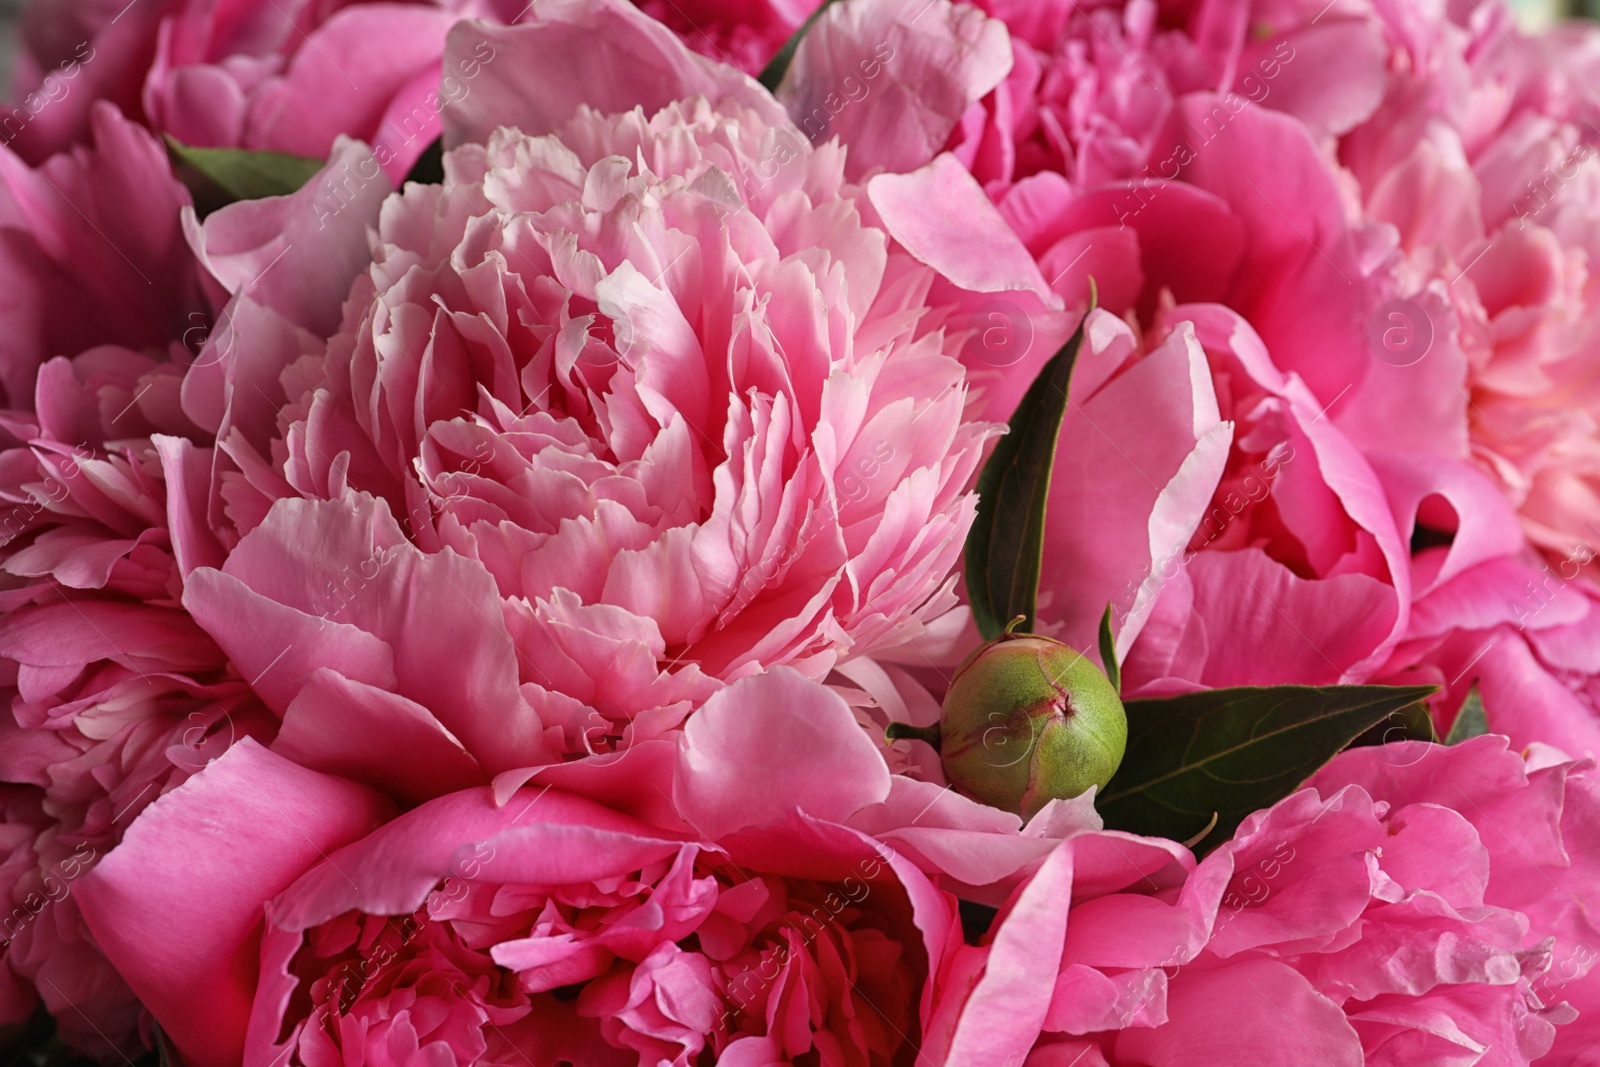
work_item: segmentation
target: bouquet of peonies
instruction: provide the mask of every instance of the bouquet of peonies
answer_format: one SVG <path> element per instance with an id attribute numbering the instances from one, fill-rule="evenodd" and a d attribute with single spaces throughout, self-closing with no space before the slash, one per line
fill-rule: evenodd
<path id="1" fill-rule="evenodd" d="M 1500 0 L 831 0 L 36 0 L 0 129 L 0 1049 L 8 1064 L 191 1067 L 1204 1067 L 1600 1065 L 1600 163 L 1600 29 L 1522 33 Z"/>

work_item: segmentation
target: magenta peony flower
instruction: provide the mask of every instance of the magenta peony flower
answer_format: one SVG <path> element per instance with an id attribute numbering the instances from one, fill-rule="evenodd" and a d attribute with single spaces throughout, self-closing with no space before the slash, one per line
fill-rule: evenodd
<path id="1" fill-rule="evenodd" d="M 1352 750 L 1334 759 L 1298 793 L 1251 817 L 1183 882 L 1148 879 L 1107 895 L 1093 866 L 1084 874 L 1075 839 L 1065 842 L 1015 898 L 982 947 L 960 949 L 951 970 L 969 976 L 935 1012 L 938 1021 L 924 1049 L 933 1062 L 957 1063 L 979 1047 L 996 1062 L 1166 1065 L 1171 1064 L 1483 1064 L 1574 1063 L 1587 1042 L 1573 1009 L 1591 1008 L 1600 932 L 1590 921 L 1596 884 L 1593 821 L 1600 812 L 1591 761 L 1569 762 L 1545 749 L 1525 762 L 1499 738 L 1483 737 L 1451 749 L 1412 743 Z"/>
<path id="2" fill-rule="evenodd" d="M 1202 4 L 1171 11 L 1135 2 L 1080 10 L 1074 5 L 993 5 L 990 12 L 1010 25 L 1015 62 L 1006 81 L 963 117 L 950 149 L 979 178 L 1054 290 L 1070 304 L 1086 302 L 1093 279 L 1102 309 L 1079 367 L 1053 479 L 1040 607 L 1046 629 L 1080 647 L 1091 647 L 1101 611 L 1113 604 L 1129 692 L 1155 693 L 1211 686 L 1362 681 L 1384 668 L 1407 626 L 1411 598 L 1408 553 L 1372 465 L 1327 413 L 1368 359 L 1363 322 L 1385 282 L 1369 249 L 1381 230 L 1354 211 L 1325 143 L 1376 109 L 1383 85 L 1382 34 L 1377 22 L 1336 11 L 1311 28 L 1317 9 L 1283 5 L 1247 34 L 1248 18 L 1213 25 Z M 1007 413 L 1052 347 L 1037 343 L 1005 360 L 969 351 L 967 361 L 995 416 Z M 930 195 L 884 212 L 890 230 L 903 231 Z M 1339 72 L 1337 92 L 1312 93 L 1307 68 Z"/>
<path id="3" fill-rule="evenodd" d="M 1238 315 L 1220 306 L 1165 307 L 1143 339 L 1105 311 L 1094 312 L 1073 382 L 1075 404 L 1064 422 L 1047 522 L 1041 615 L 1068 642 L 1092 648 L 1099 613 L 1109 601 L 1118 617 L 1117 643 L 1129 692 L 1170 692 L 1202 687 L 1282 683 L 1332 684 L 1370 678 L 1387 660 L 1406 623 L 1411 570 L 1381 483 L 1370 464 L 1326 418 L 1302 381 L 1275 369 L 1259 337 Z"/>
<path id="4" fill-rule="evenodd" d="M 0 243 L 0 269 L 13 296 L 0 311 L 4 339 L 0 354 L 0 407 L 26 411 L 34 403 L 36 373 L 47 360 L 98 350 L 97 364 L 137 378 L 152 360 L 185 359 L 184 350 L 204 334 L 208 317 L 193 257 L 184 242 L 179 213 L 190 203 L 189 193 L 173 177 L 162 147 L 103 103 L 91 111 L 89 142 L 31 168 L 8 149 L 0 148 L 0 227 L 7 239 Z M 142 425 L 125 422 L 114 429 L 123 435 L 145 432 Z M 80 437 L 64 444 L 87 443 Z"/>
<path id="5" fill-rule="evenodd" d="M 0 573 L 4 573 L 0 642 L 7 713 L 0 721 L 0 780 L 7 782 L 0 873 L 1 1017 L 12 1022 L 41 998 L 69 1047 L 106 1059 L 137 1055 L 146 1044 L 138 1001 L 83 927 L 74 893 L 79 877 L 116 845 L 138 813 L 241 737 L 271 741 L 277 727 L 246 679 L 182 608 L 184 575 L 200 564 L 218 562 L 239 536 L 229 513 L 248 504 L 234 486 L 210 496 L 213 472 L 229 466 L 228 447 L 214 448 L 205 385 L 235 341 L 233 326 L 254 333 L 269 312 L 241 300 L 214 326 L 179 213 L 188 200 L 150 136 L 103 106 L 94 114 L 99 140 L 30 171 L 12 157 L 7 182 L 20 213 L 10 246 L 31 276 L 47 283 L 43 308 L 20 302 L 10 312 L 18 319 L 47 310 L 59 318 L 34 348 L 14 350 L 5 366 L 13 411 L 5 412 L 0 467 Z M 318 267 L 295 275 L 348 287 L 354 267 L 340 275 L 332 239 L 316 252 Z M 210 217 L 213 228 L 259 218 L 273 206 L 257 202 L 226 207 Z M 254 427 L 234 419 L 226 435 L 247 449 Z M 270 280 L 251 291 L 273 301 L 280 291 Z M 366 222 L 355 208 L 347 214 L 360 233 Z M 228 275 L 215 247 L 208 263 Z M 232 384 L 261 387 L 245 373 Z"/>
<path id="6" fill-rule="evenodd" d="M 57 1018 L 60 1036 L 73 1049 L 105 1058 L 138 1053 L 139 1004 L 84 930 L 73 893 L 79 877 L 112 848 L 137 813 L 236 737 L 264 727 L 257 702 L 217 647 L 178 607 L 181 585 L 169 519 L 167 481 L 195 477 L 209 452 L 182 439 L 203 436 L 182 409 L 182 379 L 209 321 L 194 258 L 184 243 L 179 215 L 189 196 L 172 177 L 163 152 L 150 136 L 103 104 L 93 111 L 94 145 L 75 148 L 32 169 L 0 149 L 0 197 L 6 205 L 7 346 L 0 370 L 7 409 L 0 421 L 0 653 L 6 712 L 0 719 L 0 780 L 6 781 L 0 875 L 0 1022 L 25 1018 L 38 997 Z"/>
<path id="7" fill-rule="evenodd" d="M 453 137 L 444 186 L 411 186 L 382 205 L 364 270 L 324 351 L 287 328 L 239 335 L 237 349 L 185 386 L 217 395 L 208 408 L 253 432 L 239 481 L 222 486 L 243 536 L 222 563 L 188 575 L 183 603 L 286 723 L 280 743 L 318 769 L 367 775 L 413 800 L 516 769 L 615 752 L 669 732 L 725 682 L 785 663 L 819 679 L 844 660 L 905 649 L 950 622 L 954 569 L 974 507 L 968 488 L 990 427 L 969 417 L 959 331 L 940 328 L 969 298 L 886 235 L 866 194 L 843 180 L 843 152 L 831 145 L 811 151 L 760 87 L 683 49 L 664 29 L 624 5 L 569 5 L 530 27 L 458 26 L 449 54 L 473 54 L 484 41 L 510 61 L 485 68 L 476 95 L 446 111 Z M 296 194 L 306 213 L 285 215 L 315 248 L 324 224 L 357 232 L 337 184 L 323 180 Z M 288 272 L 259 296 L 277 315 L 310 327 L 330 305 L 312 309 Z M 651 54 L 676 80 L 618 83 L 610 50 Z M 1000 264 L 1027 258 L 993 215 L 972 223 Z M 241 225 L 206 222 L 204 248 L 251 248 Z M 400 714 L 418 730 L 371 748 L 372 726 Z M 264 384 L 222 400 L 223 380 L 246 372 Z M 274 251 L 272 242 L 234 257 L 239 278 Z"/>
<path id="8" fill-rule="evenodd" d="M 1447 727 L 1470 686 L 1482 684 L 1494 728 L 1582 753 L 1598 750 L 1591 586 L 1593 425 L 1583 371 L 1595 332 L 1586 264 L 1595 242 L 1588 162 L 1595 104 L 1589 78 L 1600 36 L 1579 28 L 1538 39 L 1518 34 L 1499 5 L 1413 13 L 1387 4 L 1258 4 L 1226 22 L 1213 6 L 1131 2 L 1084 11 L 1070 5 L 991 5 L 1011 29 L 1015 61 L 1006 82 L 964 116 L 951 150 L 971 168 L 1066 301 L 1083 300 L 1092 275 L 1104 307 L 1136 324 L 1134 351 L 1154 352 L 1176 322 L 1191 318 L 1210 363 L 1211 389 L 1166 383 L 1170 412 L 1133 380 L 1069 411 L 1053 489 L 1043 617 L 1067 639 L 1086 646 L 1107 600 L 1123 618 L 1118 644 L 1134 692 L 1252 683 L 1431 680 L 1444 686 L 1435 714 Z M 1050 349 L 1034 346 L 988 394 L 1000 416 Z M 1197 448 L 1214 419 L 1210 393 L 1233 438 L 1222 464 Z M 1498 482 L 1544 562 L 1528 551 L 1473 467 Z"/>
<path id="9" fill-rule="evenodd" d="M 190 145 L 268 150 L 324 159 L 340 134 L 362 138 L 390 178 L 400 179 L 438 134 L 445 102 L 465 99 L 490 52 L 468 57 L 445 69 L 441 59 L 447 30 L 458 19 L 473 17 L 507 21 L 527 16 L 533 6 L 512 0 L 475 0 L 414 3 L 358 0 L 319 4 L 265 2 L 230 6 L 210 0 L 143 0 L 137 5 L 107 5 L 85 0 L 47 0 L 30 8 L 14 86 L 15 102 L 0 117 L 0 139 L 34 162 L 88 139 L 90 106 L 97 98 L 111 101 L 132 118 Z"/>
<path id="10" fill-rule="evenodd" d="M 347 846 L 382 808 L 375 794 L 297 767 L 246 741 L 156 807 L 81 889 L 95 927 L 189 1064 L 244 1064 L 403 1061 L 499 1063 L 518 1058 L 603 1064 L 686 1062 L 711 1054 L 721 1062 L 900 1062 L 913 1052 L 946 955 L 961 940 L 954 898 L 934 888 L 912 863 L 863 833 L 797 811 L 756 831 L 709 840 L 673 835 L 561 791 L 526 788 L 499 806 L 482 787 L 434 799 Z M 167 929 L 171 920 L 196 922 L 206 937 L 172 940 Z M 204 825 L 229 828 L 216 840 Z"/>

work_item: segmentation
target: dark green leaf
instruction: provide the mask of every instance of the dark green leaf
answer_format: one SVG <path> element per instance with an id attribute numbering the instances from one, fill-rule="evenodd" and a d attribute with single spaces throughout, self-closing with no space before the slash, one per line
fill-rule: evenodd
<path id="1" fill-rule="evenodd" d="M 1113 687 L 1121 694 L 1120 667 L 1116 659 L 1114 635 L 1112 628 L 1112 606 L 1108 604 L 1100 625 L 1098 644 L 1104 670 Z"/>
<path id="2" fill-rule="evenodd" d="M 1449 730 L 1444 743 L 1448 745 L 1455 745 L 1474 737 L 1482 735 L 1488 732 L 1485 707 L 1478 686 L 1474 683 L 1462 704 Z"/>
<path id="3" fill-rule="evenodd" d="M 1352 742 L 1351 747 L 1375 746 L 1410 741 L 1437 743 L 1439 738 L 1434 728 L 1431 716 L 1425 703 L 1418 702 L 1394 712 L 1366 731 Z"/>
<path id="4" fill-rule="evenodd" d="M 407 182 L 415 182 L 421 184 L 442 184 L 444 180 L 442 136 L 434 139 L 423 151 L 403 179 L 402 186 Z"/>
<path id="5" fill-rule="evenodd" d="M 776 94 L 802 40 L 827 9 L 836 0 L 824 0 L 789 38 L 759 74 L 757 80 L 772 93 Z"/>
<path id="6" fill-rule="evenodd" d="M 226 148 L 201 148 L 186 146 L 169 135 L 166 139 L 170 152 L 179 166 L 179 173 L 196 193 L 196 199 L 216 200 L 219 193 L 222 202 L 207 205 L 213 209 L 229 202 L 284 195 L 297 191 L 325 165 L 324 161 L 284 153 Z"/>
<path id="7" fill-rule="evenodd" d="M 1421 701 L 1434 691 L 1431 687 L 1329 686 L 1212 689 L 1168 698 L 1126 701 L 1129 725 L 1128 748 L 1122 765 L 1096 804 L 1107 828 L 1184 840 L 1199 832 L 1214 812 L 1219 819 L 1210 839 L 1213 843 L 1228 839 L 1246 815 L 1280 800 L 1357 737 L 1392 714 Z"/>
<path id="8" fill-rule="evenodd" d="M 1000 439 L 978 478 L 978 510 L 965 547 L 965 579 L 977 629 L 987 639 L 993 639 L 1018 615 L 1025 617 L 1019 628 L 1025 634 L 1033 629 L 1042 556 L 1045 513 L 1060 427 L 1067 406 L 1070 377 L 1082 340 L 1087 311 L 1073 335 L 1039 372 L 1010 419 L 1008 433 Z"/>

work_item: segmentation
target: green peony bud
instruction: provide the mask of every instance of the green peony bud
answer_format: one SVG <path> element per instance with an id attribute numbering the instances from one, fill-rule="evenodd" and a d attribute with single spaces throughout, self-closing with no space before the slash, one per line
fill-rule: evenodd
<path id="1" fill-rule="evenodd" d="M 1121 763 L 1127 740 L 1127 720 L 1117 692 L 1105 674 L 1083 654 L 1051 638 L 1006 633 L 978 648 L 959 667 L 946 696 L 936 737 L 932 729 L 891 728 L 889 736 L 937 741 L 946 778 L 961 792 L 984 803 L 1030 818 L 1051 799 L 1076 797 L 1094 785 L 1103 790 Z"/>

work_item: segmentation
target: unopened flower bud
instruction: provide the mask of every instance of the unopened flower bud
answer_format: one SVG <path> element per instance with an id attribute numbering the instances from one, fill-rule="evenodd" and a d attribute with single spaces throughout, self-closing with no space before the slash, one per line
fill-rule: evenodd
<path id="1" fill-rule="evenodd" d="M 1030 818 L 1051 799 L 1077 797 L 1093 785 L 1103 790 L 1121 763 L 1127 742 L 1127 719 L 1116 689 L 1095 663 L 1071 647 L 1043 636 L 1006 634 L 980 647 L 959 667 L 945 699 L 938 729 L 891 728 L 890 738 L 916 738 L 938 744 L 946 777 L 955 788 L 978 801 Z"/>

